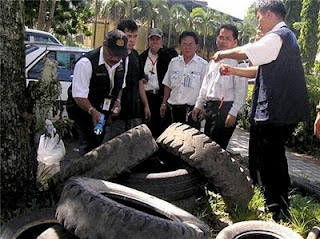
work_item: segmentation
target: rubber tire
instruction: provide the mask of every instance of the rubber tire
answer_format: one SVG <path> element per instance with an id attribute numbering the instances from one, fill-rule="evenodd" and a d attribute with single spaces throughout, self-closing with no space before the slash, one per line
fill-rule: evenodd
<path id="1" fill-rule="evenodd" d="M 66 230 L 60 225 L 59 224 L 49 228 L 40 234 L 36 239 L 80 239 L 74 235 L 70 233 Z"/>
<path id="2" fill-rule="evenodd" d="M 303 178 L 291 177 L 292 185 L 294 187 L 296 187 L 301 189 L 304 191 L 306 191 L 309 195 L 313 196 L 319 200 L 320 200 L 320 186 L 315 183 L 312 183 Z"/>
<path id="3" fill-rule="evenodd" d="M 186 211 L 191 213 L 192 214 L 194 213 L 197 207 L 197 197 L 194 195 L 192 195 L 192 196 L 174 201 L 170 201 L 170 203 Z"/>
<path id="4" fill-rule="evenodd" d="M 170 237 L 170 239 L 179 238 L 179 239 L 186 238 L 194 239 L 199 238 L 208 238 L 210 230 L 208 226 L 192 215 L 173 205 L 167 202 L 145 193 L 117 184 L 101 180 L 86 178 L 71 178 L 66 183 L 59 202 L 56 215 L 59 222 L 70 232 L 81 238 L 100 238 L 117 239 L 121 238 L 140 239 L 165 238 Z M 146 212 L 142 211 L 143 208 Z"/>
<path id="5" fill-rule="evenodd" d="M 308 234 L 308 235 L 307 239 L 319 239 L 320 237 L 320 222 L 318 225 L 314 226 Z"/>
<path id="6" fill-rule="evenodd" d="M 246 207 L 253 195 L 253 186 L 250 178 L 246 175 L 245 170 L 236 163 L 229 154 L 207 136 L 198 130 L 188 125 L 180 123 L 173 123 L 160 135 L 156 141 L 159 145 L 173 154 L 179 157 L 196 169 L 216 188 L 223 198 L 228 207 Z"/>
<path id="7" fill-rule="evenodd" d="M 58 223 L 55 217 L 55 213 L 56 209 L 54 208 L 48 208 L 44 209 L 41 209 L 37 211 L 33 211 L 28 213 L 22 214 L 14 218 L 3 225 L 0 229 L 0 238 L 3 239 L 11 239 L 22 238 L 23 233 L 26 233 L 26 231 L 36 227 L 39 226 L 47 224 L 49 228 L 50 227 L 54 224 L 58 224 Z"/>
<path id="8" fill-rule="evenodd" d="M 195 175 L 190 173 L 185 169 L 179 169 L 170 172 L 156 173 L 128 173 L 121 182 L 122 185 L 136 189 L 160 198 L 167 201 L 173 201 L 189 197 L 195 193 L 198 189 L 197 183 L 198 181 Z"/>
<path id="9" fill-rule="evenodd" d="M 79 158 L 71 161 L 66 167 L 62 168 L 61 171 L 54 175 L 49 182 L 49 187 L 59 195 L 60 195 L 65 181 L 72 176 L 83 176 L 108 180 L 115 177 L 121 173 L 137 165 L 149 157 L 155 152 L 157 151 L 158 147 L 148 127 L 144 124 L 137 126 L 105 143 L 99 147 Z"/>
<path id="10" fill-rule="evenodd" d="M 194 169 L 187 165 L 183 165 L 180 159 L 175 157 L 171 154 L 164 152 L 168 155 L 156 155 L 148 159 L 128 172 L 121 175 L 113 181 L 128 187 L 130 187 L 157 197 L 170 202 L 190 197 L 196 193 L 199 189 L 199 181 L 198 176 L 194 170 Z M 161 156 L 167 158 L 161 160 Z"/>
<path id="11" fill-rule="evenodd" d="M 218 233 L 216 239 L 240 239 L 244 238 L 248 239 L 253 238 L 264 238 L 260 236 L 274 236 L 268 238 L 287 239 L 304 239 L 295 232 L 289 228 L 272 222 L 260 221 L 242 221 L 244 222 L 239 222 L 225 228 Z"/>

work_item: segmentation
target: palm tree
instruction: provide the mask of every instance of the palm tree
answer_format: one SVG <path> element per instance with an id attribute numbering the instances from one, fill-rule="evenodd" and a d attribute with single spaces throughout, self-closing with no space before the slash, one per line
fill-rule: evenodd
<path id="1" fill-rule="evenodd" d="M 181 34 L 184 30 L 188 30 L 189 28 L 189 19 L 190 15 L 186 8 L 181 4 L 173 4 L 170 9 L 169 25 L 168 38 L 167 47 L 171 46 L 170 45 L 172 32 L 172 28 L 174 27 L 174 30 L 179 34 Z"/>
<path id="2" fill-rule="evenodd" d="M 156 4 L 157 0 L 151 0 L 147 1 L 143 0 L 136 0 L 135 2 L 135 6 L 133 9 L 133 15 L 135 19 L 139 19 L 144 26 L 150 28 L 154 27 L 155 25 L 155 17 L 157 13 L 155 12 L 154 8 Z"/>
<path id="3" fill-rule="evenodd" d="M 167 25 L 167 22 L 170 17 L 170 11 L 167 0 L 160 0 L 153 2 L 155 3 L 154 8 L 155 15 L 154 17 L 155 27 L 162 29 Z"/>
<path id="4" fill-rule="evenodd" d="M 194 8 L 190 14 L 190 21 L 192 29 L 199 35 L 203 35 L 203 47 L 204 51 L 203 52 L 203 56 L 205 55 L 207 46 L 206 45 L 206 40 L 208 36 L 212 36 L 214 34 L 217 27 L 219 25 L 217 21 L 217 17 L 221 18 L 220 14 L 215 13 L 212 9 L 206 8 L 207 9 L 199 8 Z"/>
<path id="5" fill-rule="evenodd" d="M 111 20 L 115 22 L 119 22 L 127 17 L 129 13 L 128 8 L 129 10 L 128 5 L 130 6 L 128 0 L 102 0 L 101 3 L 99 15 L 109 20 L 110 21 Z"/>
<path id="6" fill-rule="evenodd" d="M 239 36 L 238 43 L 239 45 L 243 45 L 247 43 L 254 38 L 256 34 L 258 29 L 258 25 L 256 15 L 256 9 L 254 3 L 248 10 L 246 15 L 243 21 L 242 22 L 238 22 L 235 24 L 239 30 Z"/>

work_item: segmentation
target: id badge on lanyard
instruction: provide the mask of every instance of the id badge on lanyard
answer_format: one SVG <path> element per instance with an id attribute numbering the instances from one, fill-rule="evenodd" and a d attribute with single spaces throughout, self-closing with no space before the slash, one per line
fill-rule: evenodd
<path id="1" fill-rule="evenodd" d="M 111 110 L 110 109 L 111 103 L 111 98 L 105 98 L 104 101 L 103 105 L 102 110 L 107 111 Z"/>
<path id="2" fill-rule="evenodd" d="M 110 88 L 109 97 L 106 97 L 104 100 L 102 110 L 107 111 L 109 111 L 110 110 L 112 98 L 110 96 L 112 91 L 114 87 L 114 80 L 115 74 L 115 70 L 112 70 L 112 73 L 108 72 L 109 74 L 110 84 Z"/>

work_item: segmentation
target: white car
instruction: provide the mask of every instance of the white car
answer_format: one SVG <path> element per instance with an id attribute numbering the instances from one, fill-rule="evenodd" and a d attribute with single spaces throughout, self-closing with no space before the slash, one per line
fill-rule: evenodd
<path id="1" fill-rule="evenodd" d="M 63 45 L 57 38 L 50 33 L 48 32 L 37 30 L 33 29 L 25 28 L 25 44 L 32 43 L 41 43 L 52 44 Z"/>
<path id="2" fill-rule="evenodd" d="M 65 105 L 67 98 L 67 91 L 72 82 L 74 66 L 78 59 L 87 52 L 88 52 L 92 49 L 85 48 L 73 47 L 69 47 L 61 45 L 39 45 L 30 44 L 26 45 L 25 60 L 25 74 L 28 85 L 30 81 L 37 81 L 40 75 L 41 70 L 43 65 L 43 58 L 47 57 L 54 60 L 58 62 L 57 72 L 58 78 L 61 84 L 62 88 L 62 92 L 58 100 L 64 105 Z"/>

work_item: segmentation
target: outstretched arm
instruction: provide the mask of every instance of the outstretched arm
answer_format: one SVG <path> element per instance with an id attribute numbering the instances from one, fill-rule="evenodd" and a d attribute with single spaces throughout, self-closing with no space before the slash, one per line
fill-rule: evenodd
<path id="1" fill-rule="evenodd" d="M 221 64 L 219 68 L 220 74 L 223 75 L 234 75 L 242 77 L 251 78 L 255 78 L 255 77 L 257 73 L 258 67 L 254 66 L 249 67 L 245 68 L 237 67 L 233 67 L 229 65 L 225 64 Z"/>
<path id="2" fill-rule="evenodd" d="M 234 48 L 226 50 L 216 52 L 212 58 L 215 62 L 217 62 L 223 59 L 227 58 L 234 59 L 240 61 L 244 60 L 248 58 L 246 54 L 241 47 L 237 47 L 235 48 Z"/>

